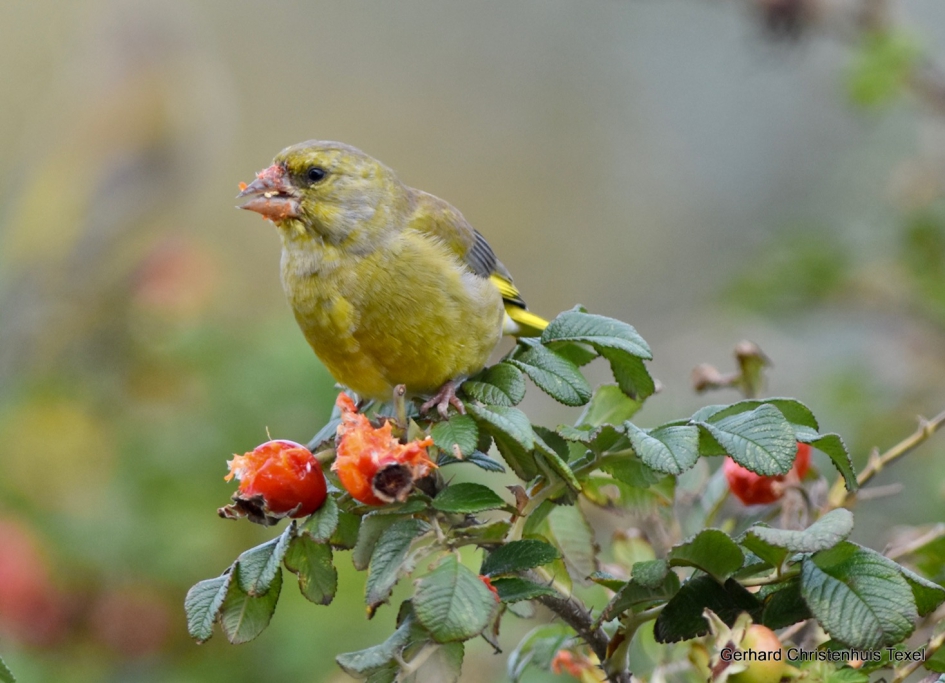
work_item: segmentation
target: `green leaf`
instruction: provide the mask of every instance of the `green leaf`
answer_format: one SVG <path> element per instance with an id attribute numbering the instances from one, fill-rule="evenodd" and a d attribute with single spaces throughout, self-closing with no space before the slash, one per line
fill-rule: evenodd
<path id="1" fill-rule="evenodd" d="M 945 654 L 945 648 L 940 648 L 927 658 L 923 664 L 926 669 L 935 673 L 945 674 Z M 945 675 L 941 675 L 931 683 L 945 683 Z"/>
<path id="2" fill-rule="evenodd" d="M 833 638 L 855 648 L 877 648 L 899 642 L 912 633 L 918 613 L 911 589 L 895 563 L 872 550 L 844 541 L 833 548 L 819 552 L 803 560 L 801 570 L 801 594 L 816 619 Z"/>
<path id="3" fill-rule="evenodd" d="M 926 616 L 937 608 L 945 599 L 945 588 L 913 572 L 907 568 L 897 564 L 898 569 L 911 588 L 919 616 Z"/>
<path id="4" fill-rule="evenodd" d="M 352 562 L 357 570 L 362 571 L 368 568 L 376 544 L 382 533 L 399 520 L 405 518 L 394 515 L 383 515 L 378 512 L 373 512 L 364 516 L 361 521 L 357 542 L 352 553 Z"/>
<path id="5" fill-rule="evenodd" d="M 438 510 L 449 513 L 473 513 L 502 508 L 507 506 L 506 502 L 489 487 L 475 483 L 458 483 L 449 486 L 441 491 L 433 501 L 433 507 Z"/>
<path id="6" fill-rule="evenodd" d="M 598 353 L 592 348 L 584 344 L 573 343 L 569 342 L 554 342 L 547 345 L 551 350 L 570 361 L 579 367 L 583 367 L 598 357 Z"/>
<path id="7" fill-rule="evenodd" d="M 577 406 L 586 404 L 591 396 L 591 388 L 577 366 L 534 340 L 520 339 L 518 349 L 513 357 L 506 361 L 527 374 L 537 386 L 554 399 L 566 405 Z"/>
<path id="8" fill-rule="evenodd" d="M 0 658 L 0 683 L 16 683 L 15 677 L 2 658 Z"/>
<path id="9" fill-rule="evenodd" d="M 788 582 L 770 587 L 763 587 L 757 596 L 762 598 L 764 606 L 762 617 L 762 623 L 772 629 L 780 629 L 811 618 L 813 616 L 802 598 L 800 588 L 800 578 L 795 578 Z"/>
<path id="10" fill-rule="evenodd" d="M 656 389 L 655 383 L 646 368 L 641 358 L 619 349 L 602 348 L 601 355 L 609 361 L 613 376 L 618 386 L 628 397 L 641 402 L 655 393 Z"/>
<path id="11" fill-rule="evenodd" d="M 413 540 L 428 529 L 426 523 L 416 519 L 401 519 L 383 531 L 379 537 L 371 557 L 366 585 L 366 602 L 371 609 L 386 601 L 404 569 L 404 563 Z"/>
<path id="12" fill-rule="evenodd" d="M 667 555 L 669 566 L 689 566 L 698 568 L 714 577 L 719 583 L 723 583 L 744 564 L 744 555 L 738 545 L 725 533 L 716 529 L 705 529 L 690 540 L 672 548 Z"/>
<path id="13" fill-rule="evenodd" d="M 553 546 L 542 541 L 530 539 L 509 542 L 489 553 L 483 562 L 480 574 L 491 577 L 506 574 L 512 574 L 536 567 L 544 565 L 560 557 L 559 551 Z"/>
<path id="14" fill-rule="evenodd" d="M 914 37 L 904 32 L 887 30 L 867 32 L 860 41 L 855 59 L 849 73 L 847 85 L 851 99 L 857 104 L 867 107 L 875 107 L 886 104 L 904 91 L 908 84 L 911 75 L 922 56 L 922 49 Z"/>
<path id="15" fill-rule="evenodd" d="M 416 617 L 431 634 L 436 641 L 441 643 L 467 640 L 477 635 L 491 623 L 497 604 L 495 596 L 478 576 L 458 561 L 455 555 L 449 554 L 430 573 L 419 580 L 413 600 L 413 606 Z"/>
<path id="16" fill-rule="evenodd" d="M 316 542 L 306 535 L 300 535 L 291 544 L 285 558 L 286 567 L 298 576 L 299 586 L 303 595 L 313 603 L 327 605 L 331 603 L 336 593 L 338 576 L 332 560 L 332 551 L 329 545 Z"/>
<path id="17" fill-rule="evenodd" d="M 559 341 L 570 341 L 590 344 L 599 352 L 604 348 L 621 350 L 643 359 L 652 359 L 652 354 L 647 344 L 629 324 L 603 316 L 584 313 L 576 308 L 558 315 L 542 333 L 541 340 L 543 344 Z"/>
<path id="18" fill-rule="evenodd" d="M 626 421 L 625 426 L 628 439 L 639 458 L 652 469 L 666 474 L 678 475 L 688 470 L 697 462 L 699 455 L 699 429 L 693 425 L 659 427 L 647 432 Z"/>
<path id="19" fill-rule="evenodd" d="M 345 653 L 337 655 L 335 659 L 339 666 L 348 674 L 357 678 L 365 678 L 370 672 L 381 669 L 393 662 L 395 657 L 401 653 L 405 646 L 409 643 L 416 628 L 416 618 L 411 614 L 399 625 L 393 634 L 382 643 L 359 651 Z"/>
<path id="20" fill-rule="evenodd" d="M 500 520 L 484 524 L 454 528 L 451 533 L 455 538 L 474 541 L 478 545 L 484 546 L 489 545 L 494 545 L 503 541 L 507 536 L 511 526 L 508 521 Z"/>
<path id="21" fill-rule="evenodd" d="M 801 428 L 805 432 L 816 432 L 820 429 L 816 418 L 808 407 L 796 399 L 788 398 L 768 398 L 764 399 L 748 399 L 726 406 L 722 405 L 708 406 L 702 409 L 693 416 L 692 421 L 707 421 L 716 422 L 726 417 L 753 410 L 763 405 L 771 405 L 777 408 L 785 418 L 789 422 L 797 429 Z"/>
<path id="22" fill-rule="evenodd" d="M 213 626 L 217 619 L 226 597 L 233 575 L 231 570 L 218 577 L 198 582 L 188 591 L 184 602 L 188 631 L 191 637 L 199 643 L 205 642 L 212 636 Z"/>
<path id="23" fill-rule="evenodd" d="M 628 610 L 638 612 L 668 601 L 672 599 L 680 589 L 679 579 L 675 573 L 667 572 L 656 586 L 644 586 L 634 579 L 627 582 L 619 589 L 603 611 L 601 617 L 602 622 L 611 620 Z"/>
<path id="24" fill-rule="evenodd" d="M 843 477 L 848 491 L 855 491 L 858 487 L 857 478 L 850 455 L 845 444 L 840 436 L 836 434 L 827 434 L 806 442 L 828 456 L 835 467 Z"/>
<path id="25" fill-rule="evenodd" d="M 527 482 L 538 476 L 539 471 L 534 454 L 531 450 L 527 450 L 518 442 L 497 432 L 494 436 L 494 441 L 497 449 L 504 460 L 519 479 Z"/>
<path id="26" fill-rule="evenodd" d="M 237 559 L 240 569 L 238 573 L 240 582 L 240 589 L 251 596 L 264 595 L 269 589 L 270 584 L 278 571 L 290 543 L 295 534 L 296 524 L 293 520 L 280 536 L 252 549 L 243 552 Z"/>
<path id="27" fill-rule="evenodd" d="M 655 559 L 636 562 L 632 565 L 631 574 L 632 580 L 645 588 L 655 588 L 662 585 L 669 570 L 669 563 L 663 559 Z"/>
<path id="28" fill-rule="evenodd" d="M 361 520 L 360 516 L 344 511 L 339 511 L 337 527 L 332 534 L 330 540 L 331 546 L 336 549 L 347 550 L 353 549 L 356 544 L 360 530 Z"/>
<path id="29" fill-rule="evenodd" d="M 853 515 L 849 510 L 838 508 L 827 513 L 805 530 L 774 529 L 758 523 L 747 530 L 740 540 L 741 544 L 774 567 L 780 567 L 783 561 L 789 553 L 811 553 L 830 548 L 846 538 L 853 530 Z"/>
<path id="30" fill-rule="evenodd" d="M 251 641 L 259 635 L 269 624 L 277 604 L 282 586 L 282 572 L 278 567 L 266 593 L 258 596 L 252 596 L 242 590 L 239 575 L 241 567 L 237 561 L 235 566 L 238 580 L 230 583 L 229 590 L 220 610 L 220 620 L 223 631 L 230 643 L 239 644 Z"/>
<path id="31" fill-rule="evenodd" d="M 576 423 L 577 426 L 590 426 L 595 427 L 606 424 L 621 425 L 635 415 L 642 405 L 641 401 L 629 397 L 618 386 L 606 384 L 596 388 L 589 402 L 582 412 Z"/>
<path id="32" fill-rule="evenodd" d="M 462 391 L 471 398 L 487 405 L 514 406 L 521 402 L 524 397 L 526 389 L 523 375 L 517 368 L 506 362 L 502 362 L 487 368 L 462 384 Z"/>
<path id="33" fill-rule="evenodd" d="M 536 462 L 539 466 L 546 465 L 548 470 L 566 483 L 570 489 L 576 493 L 582 489 L 580 484 L 567 462 L 536 433 L 534 437 L 535 441 L 535 450 Z M 548 478 L 553 481 L 553 477 L 549 476 Z M 553 432 L 553 436 L 558 437 Z"/>
<path id="34" fill-rule="evenodd" d="M 429 644 L 423 646 L 424 650 L 428 647 L 436 647 L 432 653 L 423 653 L 425 659 L 415 671 L 402 679 L 402 683 L 456 683 L 460 676 L 464 655 L 464 645 L 461 641 L 433 646 Z"/>
<path id="35" fill-rule="evenodd" d="M 550 587 L 532 582 L 518 577 L 507 577 L 492 579 L 492 584 L 496 589 L 502 602 L 509 603 L 513 603 L 532 599 L 546 595 L 555 595 L 556 591 Z"/>
<path id="36" fill-rule="evenodd" d="M 702 614 L 706 608 L 710 609 L 721 618 L 730 627 L 742 612 L 748 612 L 754 621 L 760 620 L 762 612 L 762 604 L 734 579 L 729 579 L 723 586 L 707 575 L 698 575 L 686 582 L 660 613 L 654 626 L 655 639 L 662 643 L 675 642 L 707 634 L 709 630 L 708 624 Z"/>
<path id="37" fill-rule="evenodd" d="M 598 549 L 595 543 L 593 531 L 580 508 L 576 505 L 561 505 L 555 507 L 547 517 L 551 540 L 560 550 L 571 577 L 583 582 L 598 568 L 596 555 Z"/>
<path id="38" fill-rule="evenodd" d="M 430 432 L 436 446 L 447 454 L 454 455 L 454 447 L 458 446 L 461 455 L 465 457 L 471 455 L 476 449 L 479 437 L 477 423 L 468 415 L 455 414 L 446 421 L 439 422 L 433 425 Z"/>
<path id="39" fill-rule="evenodd" d="M 797 449 L 794 431 L 779 410 L 772 405 L 764 404 L 753 410 L 722 418 L 716 422 L 697 422 L 698 427 L 706 430 L 723 449 L 737 462 L 755 473 L 769 476 L 787 473 L 793 465 Z"/>
<path id="40" fill-rule="evenodd" d="M 495 437 L 498 434 L 513 440 L 518 443 L 525 449 L 530 451 L 534 445 L 534 435 L 530 422 L 525 414 L 516 408 L 496 405 L 488 406 L 480 406 L 471 403 L 468 408 L 473 417 Z"/>
<path id="41" fill-rule="evenodd" d="M 339 522 L 339 509 L 333 496 L 329 495 L 326 499 L 322 507 L 309 516 L 299 527 L 298 532 L 308 536 L 313 540 L 319 543 L 328 542 L 337 529 Z"/>

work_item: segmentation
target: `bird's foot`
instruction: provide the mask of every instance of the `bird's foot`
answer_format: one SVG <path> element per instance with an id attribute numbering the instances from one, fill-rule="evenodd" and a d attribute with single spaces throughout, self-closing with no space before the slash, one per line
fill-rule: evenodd
<path id="1" fill-rule="evenodd" d="M 465 414 L 465 407 L 456 394 L 457 386 L 453 380 L 447 380 L 441 387 L 433 397 L 421 405 L 421 413 L 426 413 L 435 407 L 441 416 L 446 420 L 449 406 L 453 406 L 460 414 Z"/>

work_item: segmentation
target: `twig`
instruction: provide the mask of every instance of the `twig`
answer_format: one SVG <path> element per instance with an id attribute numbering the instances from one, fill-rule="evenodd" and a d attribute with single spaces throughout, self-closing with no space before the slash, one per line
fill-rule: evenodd
<path id="1" fill-rule="evenodd" d="M 929 531 L 915 539 L 898 547 L 894 547 L 888 550 L 885 554 L 889 559 L 896 560 L 900 558 L 911 554 L 928 544 L 944 536 L 945 536 L 945 523 L 938 523 L 932 527 Z"/>
<path id="2" fill-rule="evenodd" d="M 863 486 L 885 467 L 908 453 L 927 440 L 945 424 L 945 411 L 930 420 L 920 419 L 918 428 L 913 434 L 896 444 L 880 455 L 872 456 L 867 465 L 860 473 L 857 478 L 858 488 Z M 842 478 L 838 478 L 830 492 L 825 512 L 831 509 L 847 505 L 855 497 L 857 493 L 847 491 Z"/>
<path id="3" fill-rule="evenodd" d="M 607 660 L 608 636 L 600 627 L 594 627 L 594 621 L 589 611 L 579 601 L 556 594 L 539 596 L 536 600 L 551 610 L 566 623 L 573 628 L 580 638 L 586 642 L 602 664 Z M 612 683 L 631 683 L 631 675 L 629 671 L 623 670 L 614 672 L 606 672 L 608 679 Z"/>
<path id="4" fill-rule="evenodd" d="M 945 643 L 945 630 L 943 632 L 930 638 L 925 647 L 925 654 L 922 661 L 911 661 L 896 670 L 892 683 L 901 683 L 927 660 L 935 654 Z"/>

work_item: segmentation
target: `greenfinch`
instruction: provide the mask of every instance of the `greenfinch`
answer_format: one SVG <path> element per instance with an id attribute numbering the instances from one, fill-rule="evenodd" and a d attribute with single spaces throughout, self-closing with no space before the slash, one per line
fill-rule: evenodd
<path id="1" fill-rule="evenodd" d="M 289 303 L 307 341 L 336 380 L 365 399 L 389 400 L 395 387 L 402 384 L 411 396 L 433 397 L 422 406 L 423 412 L 435 407 L 444 417 L 450 405 L 464 412 L 455 392 L 460 382 L 482 369 L 503 335 L 537 336 L 548 322 L 528 311 L 508 272 L 484 238 L 446 201 L 403 184 L 390 168 L 356 148 L 338 142 L 308 141 L 285 148 L 249 185 L 241 185 L 240 198 L 251 198 L 239 208 L 259 213 L 276 225 L 282 242 L 281 279 Z"/>

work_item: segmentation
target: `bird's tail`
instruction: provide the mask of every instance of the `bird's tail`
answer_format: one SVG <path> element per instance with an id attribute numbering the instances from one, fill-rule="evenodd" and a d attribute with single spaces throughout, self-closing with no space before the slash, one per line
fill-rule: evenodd
<path id="1" fill-rule="evenodd" d="M 528 310 L 517 289 L 510 279 L 498 273 L 493 273 L 490 278 L 499 290 L 504 301 L 506 315 L 503 330 L 504 334 L 520 337 L 539 337 L 549 322 Z"/>

